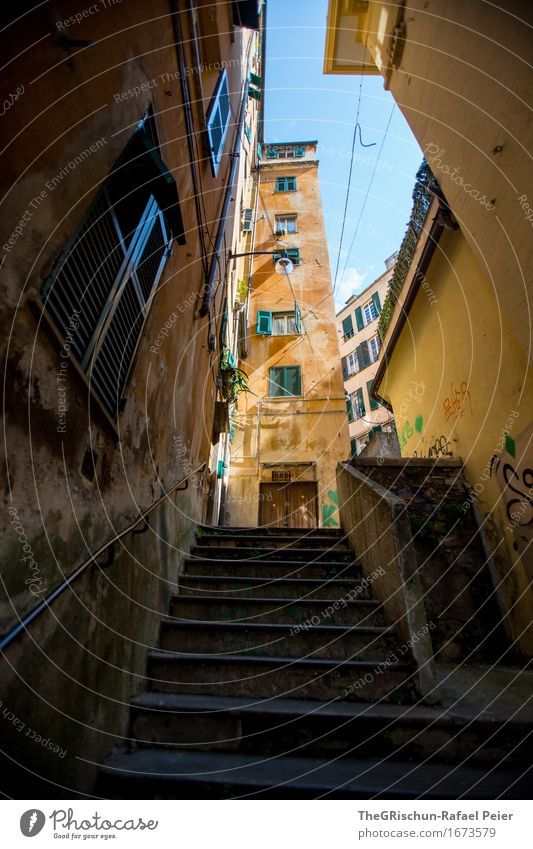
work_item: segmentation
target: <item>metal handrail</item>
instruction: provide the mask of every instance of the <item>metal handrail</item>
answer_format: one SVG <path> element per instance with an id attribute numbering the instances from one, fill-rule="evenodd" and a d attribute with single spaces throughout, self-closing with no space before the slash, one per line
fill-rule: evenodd
<path id="1" fill-rule="evenodd" d="M 199 467 L 180 480 L 137 517 L 129 526 L 102 545 L 86 560 L 79 566 L 27 614 L 9 631 L 0 640 L 0 651 L 4 651 L 15 639 L 18 635 L 27 630 L 28 626 L 43 612 L 48 609 L 51 603 L 59 596 L 81 575 L 93 564 L 101 568 L 107 568 L 112 565 L 114 558 L 114 548 L 115 544 L 130 533 L 143 533 L 148 527 L 147 518 L 160 504 L 177 490 L 192 477 L 204 469 L 208 463 L 204 461 Z M 107 551 L 109 552 L 107 561 L 101 565 L 95 561 Z M 135 530 L 142 522 L 145 526 L 141 532 Z"/>

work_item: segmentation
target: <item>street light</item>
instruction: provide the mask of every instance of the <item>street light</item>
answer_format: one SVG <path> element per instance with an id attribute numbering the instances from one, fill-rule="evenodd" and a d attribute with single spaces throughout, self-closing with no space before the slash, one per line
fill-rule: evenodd
<path id="1" fill-rule="evenodd" d="M 275 271 L 279 274 L 291 274 L 294 270 L 294 264 L 289 258 L 285 250 L 283 250 L 280 255 L 280 251 L 254 251 L 239 253 L 232 253 L 231 250 L 228 254 L 228 262 L 234 259 L 249 256 L 266 255 L 273 256 L 279 254 L 279 257 L 275 264 Z"/>

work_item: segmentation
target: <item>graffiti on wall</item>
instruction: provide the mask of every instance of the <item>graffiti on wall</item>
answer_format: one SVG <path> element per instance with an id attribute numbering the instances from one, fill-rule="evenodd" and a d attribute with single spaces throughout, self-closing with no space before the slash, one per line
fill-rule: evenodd
<path id="1" fill-rule="evenodd" d="M 328 528 L 329 527 L 336 527 L 340 526 L 334 515 L 337 511 L 338 505 L 338 494 L 336 490 L 329 490 L 327 494 L 328 496 L 328 502 L 322 502 L 322 527 Z"/>
<path id="2" fill-rule="evenodd" d="M 414 421 L 414 427 L 407 419 L 399 432 L 400 447 L 404 448 L 406 444 L 416 433 L 421 434 L 423 427 L 423 419 L 422 415 L 418 415 Z"/>
<path id="3" fill-rule="evenodd" d="M 453 380 L 450 385 L 450 393 L 442 402 L 442 407 L 447 421 L 454 421 L 462 417 L 465 411 L 473 416 L 472 401 L 467 381 L 463 380 L 458 388 L 455 386 Z"/>
<path id="4" fill-rule="evenodd" d="M 513 532 L 516 550 L 520 553 L 529 577 L 533 577 L 533 555 L 531 543 L 533 536 L 533 453 L 531 444 L 533 436 L 533 421 L 515 438 L 507 436 L 504 449 L 496 461 L 496 478 L 501 488 L 508 522 L 507 529 Z"/>

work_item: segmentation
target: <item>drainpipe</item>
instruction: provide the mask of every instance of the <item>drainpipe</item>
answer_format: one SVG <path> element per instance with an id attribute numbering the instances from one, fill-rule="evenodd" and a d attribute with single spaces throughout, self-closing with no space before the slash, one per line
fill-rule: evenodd
<path id="1" fill-rule="evenodd" d="M 183 34 L 176 0 L 170 0 L 171 16 L 180 76 L 182 97 L 184 108 L 186 131 L 196 213 L 204 273 L 207 269 L 207 257 L 205 248 L 204 237 L 205 226 L 203 221 L 200 200 L 200 193 L 198 175 L 196 165 L 196 157 L 194 143 L 194 126 L 189 89 L 187 81 L 187 71 L 183 46 Z M 203 101 L 200 110 L 203 115 Z"/>
<path id="2" fill-rule="evenodd" d="M 219 265 L 219 259 L 223 244 L 230 203 L 240 158 L 241 139 L 245 116 L 248 94 L 248 74 L 243 87 L 243 93 L 239 116 L 236 127 L 236 134 L 233 149 L 230 155 L 231 163 L 225 195 L 219 221 L 213 253 L 211 259 L 207 280 L 204 287 L 204 293 L 199 312 L 200 317 L 206 316 L 209 312 L 215 289 L 215 278 Z M 248 54 L 247 67 L 249 63 L 250 53 L 253 43 L 252 38 Z"/>

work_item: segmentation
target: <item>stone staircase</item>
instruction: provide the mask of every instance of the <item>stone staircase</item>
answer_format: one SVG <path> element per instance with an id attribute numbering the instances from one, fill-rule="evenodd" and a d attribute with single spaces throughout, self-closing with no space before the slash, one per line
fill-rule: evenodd
<path id="1" fill-rule="evenodd" d="M 376 601 L 340 531 L 327 529 L 303 530 L 230 529 L 200 529 L 180 580 L 180 593 L 172 599 L 169 616 L 162 621 L 159 648 L 149 654 L 147 690 L 132 700 L 129 737 L 102 768 L 96 792 L 104 798 L 316 798 L 320 797 L 349 798 L 523 798 L 522 774 L 527 758 L 519 744 L 530 727 L 519 721 L 510 723 L 422 706 L 418 701 L 415 670 L 401 658 L 394 630 L 385 624 L 380 603 Z"/>

